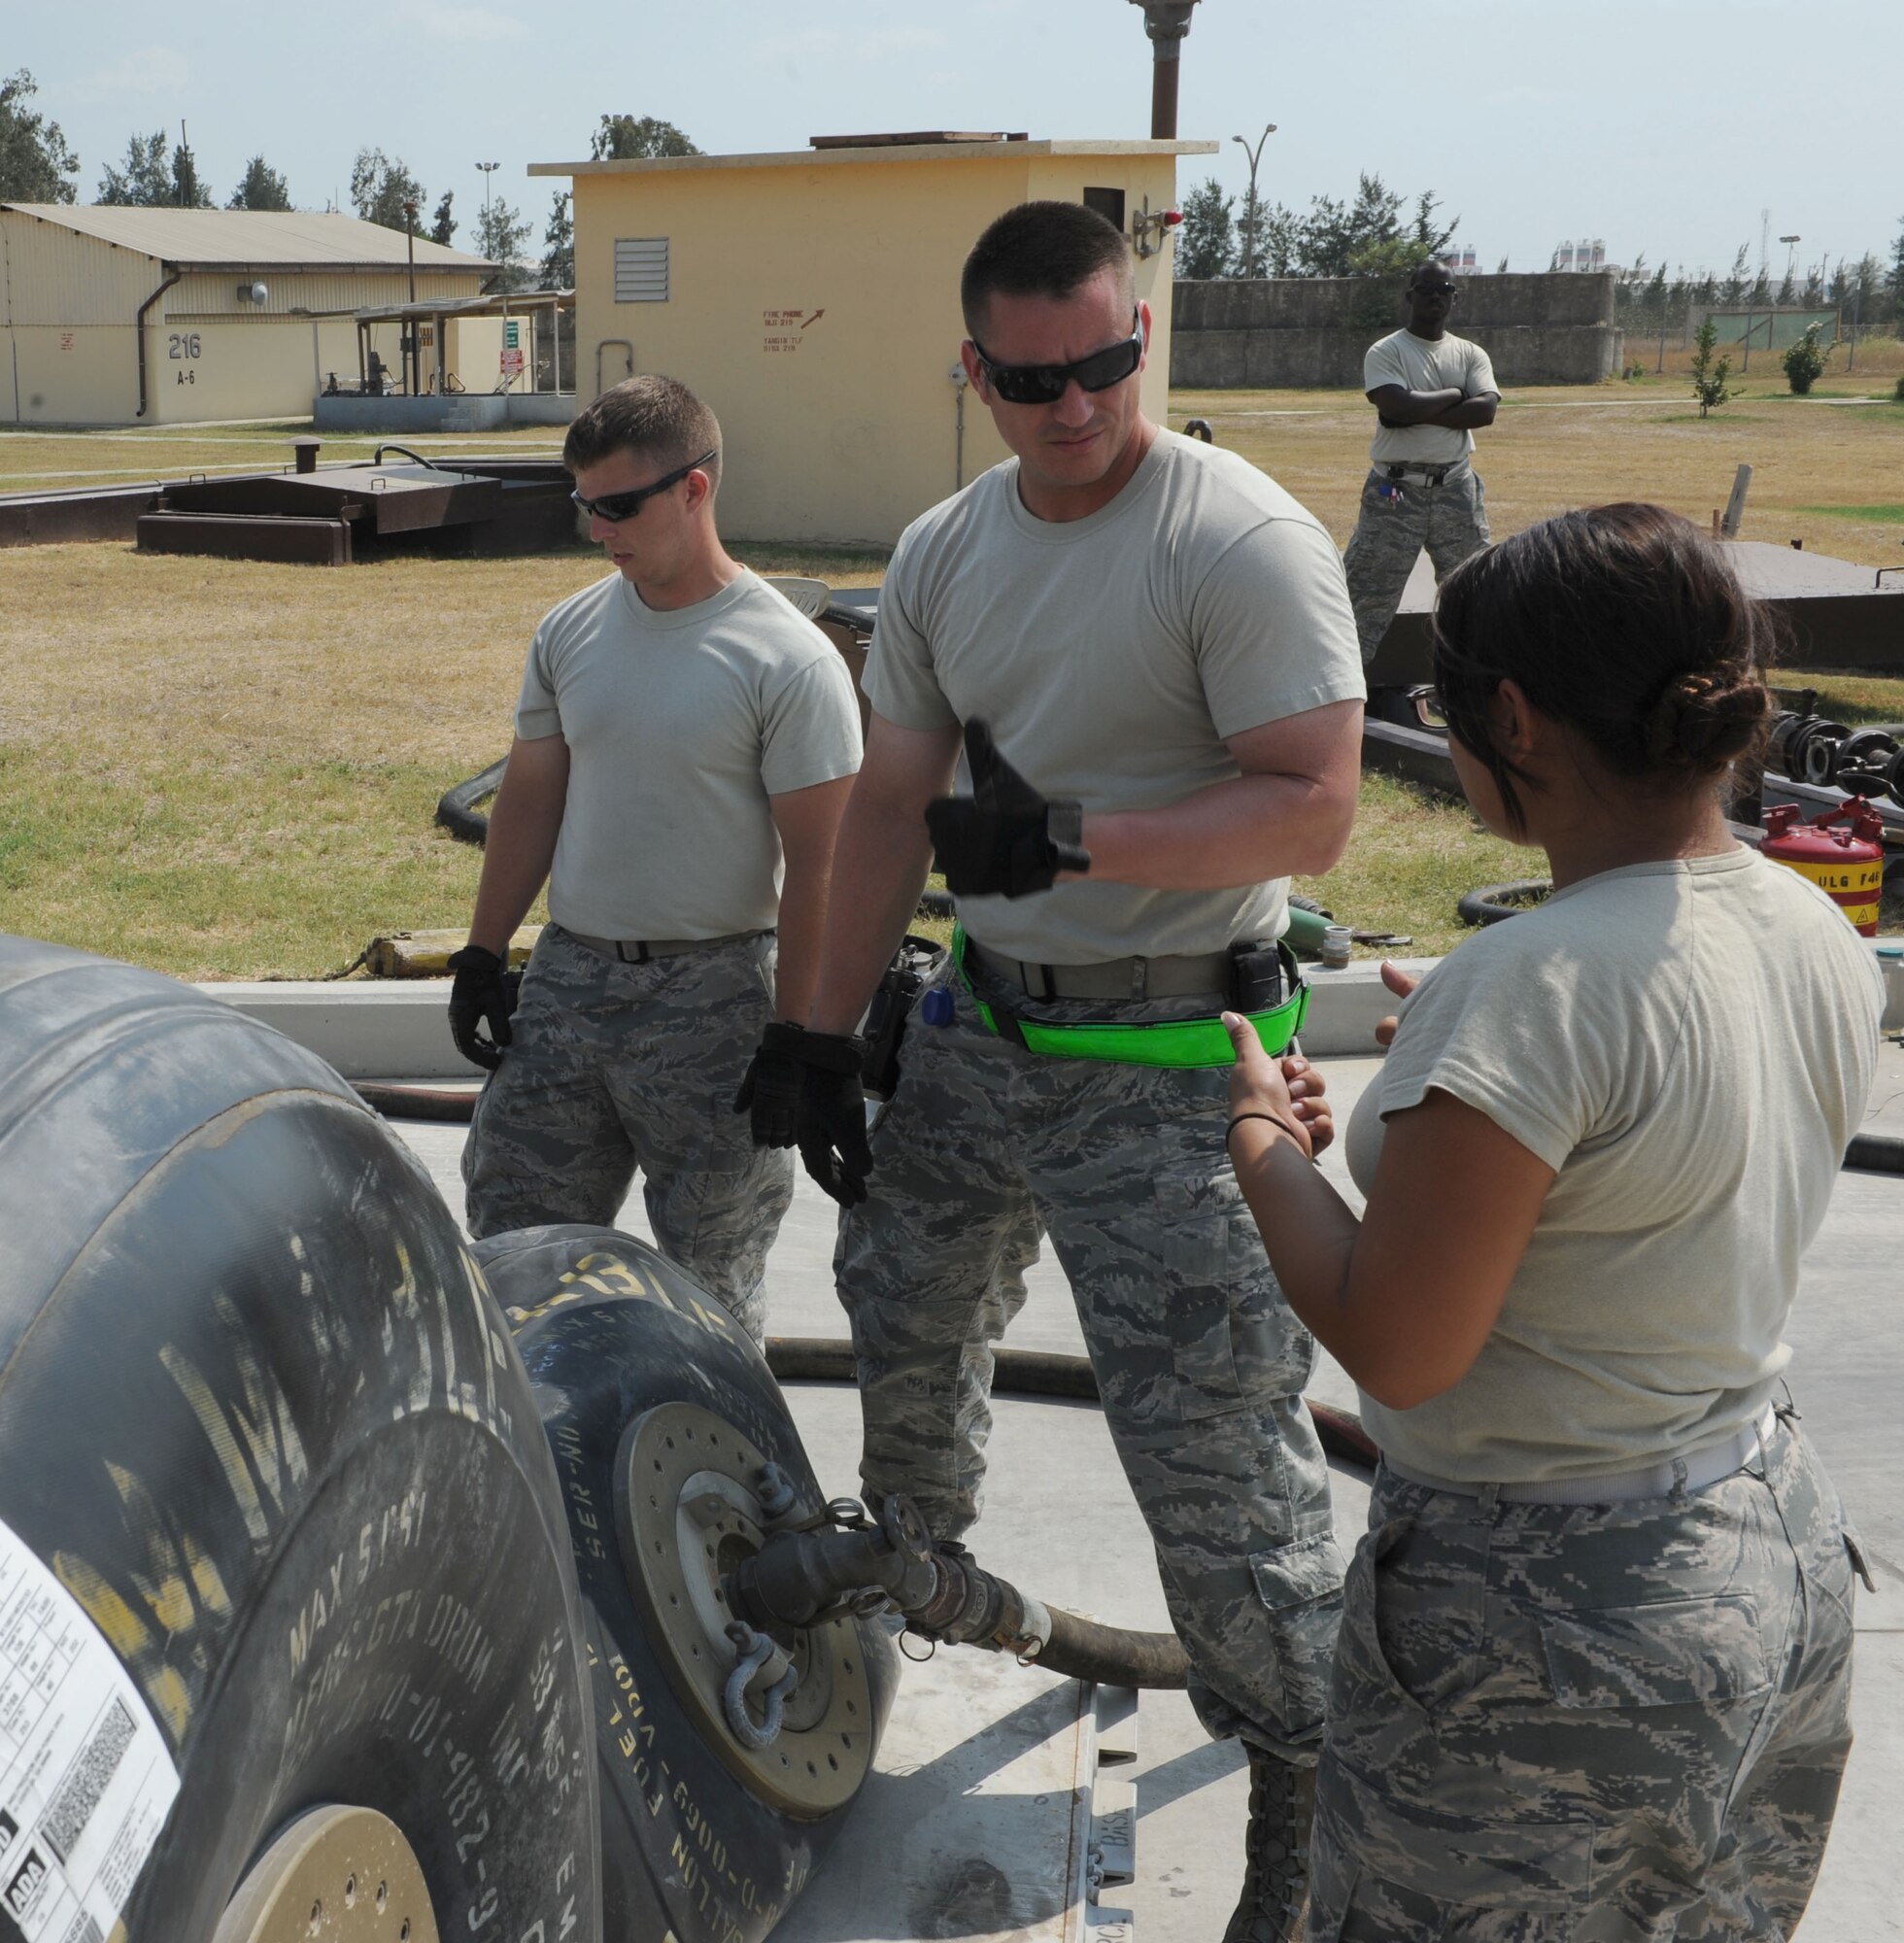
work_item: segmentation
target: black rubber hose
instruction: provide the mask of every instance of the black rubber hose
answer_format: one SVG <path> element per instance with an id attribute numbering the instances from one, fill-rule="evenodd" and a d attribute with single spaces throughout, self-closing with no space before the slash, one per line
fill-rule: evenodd
<path id="1" fill-rule="evenodd" d="M 995 1351 L 1002 1392 L 1098 1400 L 1097 1382 L 1086 1358 L 1053 1353 L 1002 1348 Z M 355 1094 L 387 1118 L 468 1124 L 481 1090 L 481 1083 L 440 1088 L 351 1081 Z M 842 1340 L 776 1338 L 769 1340 L 768 1354 L 776 1376 L 797 1381 L 853 1381 L 852 1346 Z M 1326 1452 L 1372 1469 L 1377 1454 L 1352 1415 L 1310 1401 L 1309 1408 Z M 1843 1168 L 1904 1174 L 1904 1137 L 1881 1134 L 1854 1135 L 1842 1161 Z M 786 1357 L 784 1371 L 774 1358 Z"/>
<path id="2" fill-rule="evenodd" d="M 1853 1136 L 1841 1165 L 1847 1169 L 1904 1174 L 1904 1136 L 1882 1134 L 1860 1134 Z"/>
<path id="3" fill-rule="evenodd" d="M 396 452 L 427 469 L 442 469 L 431 460 L 404 445 L 393 443 L 385 443 L 377 446 L 373 454 L 372 465 L 382 463 L 385 452 Z"/>
<path id="4" fill-rule="evenodd" d="M 994 1390 L 1003 1393 L 1099 1401 L 1099 1387 L 1088 1358 L 1064 1353 L 998 1347 L 994 1351 Z M 767 1366 L 778 1381 L 854 1381 L 857 1362 L 851 1343 L 840 1339 L 769 1337 L 766 1346 Z M 1305 1398 L 1325 1452 L 1372 1473 L 1380 1453 L 1353 1414 Z"/>
<path id="5" fill-rule="evenodd" d="M 1188 1684 L 1188 1656 L 1175 1634 L 1136 1631 L 1103 1625 L 1059 1608 L 1048 1607 L 1052 1633 L 1034 1663 L 1063 1675 L 1099 1684 L 1155 1689 L 1183 1689 Z"/>
<path id="6" fill-rule="evenodd" d="M 1511 917 L 1520 909 L 1541 902 L 1552 891 L 1549 879 L 1513 881 L 1479 887 L 1463 895 L 1457 902 L 1457 913 L 1463 923 L 1474 926 L 1494 924 Z"/>
<path id="7" fill-rule="evenodd" d="M 436 806 L 435 821 L 456 838 L 481 846 L 486 845 L 489 818 L 474 806 L 495 794 L 501 783 L 507 761 L 506 757 L 492 765 L 478 775 L 453 787 L 440 798 Z"/>
<path id="8" fill-rule="evenodd" d="M 351 1088 L 358 1098 L 386 1118 L 467 1124 L 472 1120 L 475 1104 L 482 1090 L 480 1082 L 445 1088 L 354 1081 Z"/>

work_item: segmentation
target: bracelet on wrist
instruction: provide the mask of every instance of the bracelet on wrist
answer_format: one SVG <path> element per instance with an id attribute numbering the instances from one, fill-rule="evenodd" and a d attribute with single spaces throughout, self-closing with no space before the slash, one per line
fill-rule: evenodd
<path id="1" fill-rule="evenodd" d="M 1300 1148 L 1306 1148 L 1306 1143 L 1297 1129 L 1281 1116 L 1265 1111 L 1254 1110 L 1235 1114 L 1226 1125 L 1226 1147 L 1237 1126 L 1246 1121 L 1255 1120 L 1265 1121 L 1276 1127 L 1291 1137 Z"/>

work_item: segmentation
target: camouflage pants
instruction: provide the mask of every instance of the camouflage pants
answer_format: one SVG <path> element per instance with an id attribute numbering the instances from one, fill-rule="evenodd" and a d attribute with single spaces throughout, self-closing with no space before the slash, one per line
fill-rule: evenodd
<path id="1" fill-rule="evenodd" d="M 1391 483 L 1381 470 L 1372 469 L 1362 490 L 1358 522 L 1344 554 L 1344 566 L 1365 667 L 1373 659 L 1395 614 L 1418 554 L 1427 549 L 1439 583 L 1452 567 L 1486 545 L 1490 539 L 1482 483 L 1471 467 L 1434 486 L 1413 477 Z"/>
<path id="2" fill-rule="evenodd" d="M 1015 1312 L 1041 1224 L 1070 1280 L 1113 1443 L 1151 1535 L 1173 1620 L 1191 1659 L 1191 1695 L 1207 1729 L 1307 1758 L 1318 1743 L 1343 1568 L 1334 1536 L 1325 1462 L 1299 1392 L 1312 1370 L 1313 1342 L 1283 1302 L 1225 1152 L 1228 1071 L 1166 1071 L 1032 1055 L 986 1032 L 955 972 L 939 974 L 957 997 L 953 1023 L 935 1030 L 914 1016 L 905 1040 L 902 1077 L 873 1131 L 870 1200 L 843 1217 L 835 1264 L 858 1355 L 865 1426 L 863 1476 L 868 1494 L 910 1493 L 938 1538 L 959 1538 L 978 1515 L 993 1343 Z M 1216 1002 L 1037 1003 L 980 978 L 981 991 L 1041 1020 L 1113 1016 L 1133 1021 L 1207 1014 Z"/>
<path id="3" fill-rule="evenodd" d="M 1350 1568 L 1318 1790 L 1309 1943 L 1625 1943 L 1785 1937 L 1803 1913 L 1819 1865 L 1851 1741 L 1852 1558 L 1836 1493 L 1800 1432 L 1783 1422 L 1761 1460 L 1702 1492 L 1610 1506 L 1490 1505 L 1379 1475 L 1366 1536 Z"/>
<path id="4" fill-rule="evenodd" d="M 463 1154 L 467 1223 L 473 1238 L 547 1223 L 613 1224 L 639 1166 L 647 1211 L 659 1247 L 712 1293 L 760 1342 L 765 1325 L 764 1264 L 793 1194 L 793 1155 L 753 1146 L 747 1115 L 731 1112 L 731 1102 L 771 1011 L 775 939 L 769 935 L 630 965 L 605 958 L 556 925 L 546 926 L 524 977 L 511 1044 L 482 1092 Z"/>

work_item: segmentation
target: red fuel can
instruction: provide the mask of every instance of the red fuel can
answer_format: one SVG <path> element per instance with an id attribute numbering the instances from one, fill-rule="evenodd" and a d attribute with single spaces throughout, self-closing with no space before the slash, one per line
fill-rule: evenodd
<path id="1" fill-rule="evenodd" d="M 1762 854 L 1809 878 L 1833 899 L 1861 935 L 1874 937 L 1878 933 L 1884 870 L 1883 821 L 1867 800 L 1855 796 L 1803 823 L 1799 804 L 1771 804 L 1764 809 Z M 1842 823 L 1849 825 L 1843 831 L 1830 827 Z"/>

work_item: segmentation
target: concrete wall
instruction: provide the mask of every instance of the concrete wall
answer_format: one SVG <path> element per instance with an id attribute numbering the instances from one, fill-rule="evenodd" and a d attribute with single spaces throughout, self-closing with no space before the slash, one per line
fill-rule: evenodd
<path id="1" fill-rule="evenodd" d="M 975 153 L 915 148 L 836 157 L 729 157 L 575 169 L 578 394 L 584 403 L 632 371 L 669 373 L 695 388 L 721 417 L 726 442 L 721 524 L 734 537 L 891 542 L 915 516 L 1006 456 L 982 403 L 966 394 L 963 467 L 956 453 L 959 395 L 950 380 L 964 334 L 956 291 L 962 261 L 983 226 L 1005 208 L 1033 196 L 1078 200 L 1085 186 L 1123 188 L 1129 211 L 1173 204 L 1176 153 L 1155 144 L 1091 145 L 1088 153 L 1059 152 L 1058 145 L 1009 143 Z M 1139 291 L 1154 310 L 1153 351 L 1142 388 L 1146 409 L 1161 419 L 1166 406 L 1172 289 L 1169 247 L 1135 264 Z M 666 300 L 615 301 L 615 240 L 665 238 L 670 246 Z"/>
<path id="2" fill-rule="evenodd" d="M 317 431 L 383 433 L 489 430 L 507 425 L 529 425 L 565 427 L 577 413 L 575 394 L 517 392 L 413 396 L 319 395 L 315 401 L 314 426 Z"/>
<path id="3" fill-rule="evenodd" d="M 1178 283 L 1176 287 L 1170 368 L 1172 385 L 1186 388 L 1231 389 L 1295 387 L 1362 388 L 1362 358 L 1370 342 L 1407 323 L 1401 292 L 1390 282 L 1366 279 L 1258 279 Z M 1590 384 L 1618 374 L 1624 336 L 1615 324 L 1615 278 L 1610 274 L 1530 273 L 1463 278 L 1451 328 L 1486 348 L 1502 384 Z"/>

